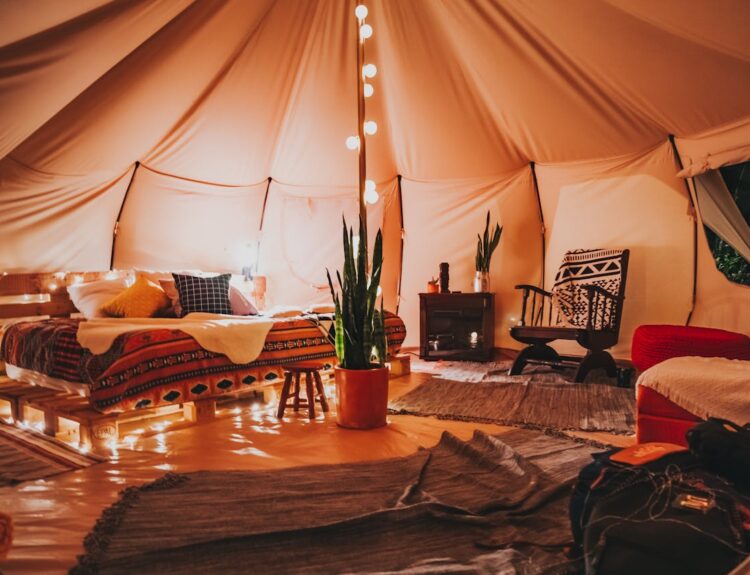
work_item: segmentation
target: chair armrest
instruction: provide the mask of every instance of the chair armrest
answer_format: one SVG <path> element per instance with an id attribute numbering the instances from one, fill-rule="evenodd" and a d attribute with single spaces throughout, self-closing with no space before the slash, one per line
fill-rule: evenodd
<path id="1" fill-rule="evenodd" d="M 515 289 L 520 289 L 528 291 L 533 291 L 546 297 L 551 297 L 552 293 L 548 291 L 542 289 L 536 286 L 525 284 L 520 284 L 515 286 Z"/>
<path id="2" fill-rule="evenodd" d="M 588 292 L 589 296 L 595 292 L 603 296 L 613 300 L 617 301 L 624 298 L 624 296 L 618 296 L 601 287 L 597 285 L 584 285 L 583 288 Z"/>

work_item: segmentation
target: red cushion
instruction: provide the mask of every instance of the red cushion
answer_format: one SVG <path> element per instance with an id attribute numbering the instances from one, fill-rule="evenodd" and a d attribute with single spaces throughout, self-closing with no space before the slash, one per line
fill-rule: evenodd
<path id="1" fill-rule="evenodd" d="M 637 418 L 637 428 L 636 439 L 637 443 L 658 442 L 662 442 L 673 443 L 678 445 L 687 446 L 685 435 L 688 430 L 697 425 L 698 421 L 690 421 L 672 418 L 667 418 L 649 415 L 643 415 L 639 414 Z"/>
<path id="2" fill-rule="evenodd" d="M 750 360 L 750 336 L 719 329 L 688 326 L 664 325 L 641 325 L 634 331 L 632 346 L 632 363 L 638 370 L 643 371 L 656 364 L 673 357 L 689 356 L 720 357 L 735 359 Z"/>
<path id="3" fill-rule="evenodd" d="M 669 418 L 680 419 L 690 421 L 700 421 L 700 418 L 674 403 L 659 393 L 648 387 L 639 386 L 637 398 L 637 413 Z"/>

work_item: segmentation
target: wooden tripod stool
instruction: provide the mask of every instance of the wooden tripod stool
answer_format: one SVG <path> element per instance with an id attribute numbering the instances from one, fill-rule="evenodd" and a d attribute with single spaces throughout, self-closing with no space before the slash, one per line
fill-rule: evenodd
<path id="1" fill-rule="evenodd" d="M 284 371 L 285 378 L 276 418 L 282 419 L 286 407 L 293 407 L 294 411 L 298 412 L 300 407 L 307 407 L 309 411 L 309 419 L 315 419 L 315 400 L 319 401 L 323 412 L 329 412 L 329 407 L 325 394 L 320 373 L 323 365 L 312 362 L 299 362 L 285 366 Z M 306 400 L 300 400 L 300 389 L 301 377 L 304 373 L 305 377 L 306 389 Z M 291 388 L 294 378 L 294 388 L 292 392 Z M 293 403 L 287 403 L 291 397 Z"/>

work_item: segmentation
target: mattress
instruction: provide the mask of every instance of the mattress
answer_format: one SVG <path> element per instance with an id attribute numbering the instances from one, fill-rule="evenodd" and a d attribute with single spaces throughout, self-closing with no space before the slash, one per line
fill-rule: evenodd
<path id="1" fill-rule="evenodd" d="M 101 412 L 115 412 L 177 404 L 233 392 L 274 382 L 283 377 L 284 364 L 313 360 L 332 366 L 335 362 L 335 351 L 329 330 L 332 323 L 330 313 L 278 320 L 267 335 L 261 354 L 252 363 L 235 364 L 222 354 L 205 350 L 189 335 L 177 329 L 146 329 L 126 333 L 116 338 L 107 353 L 95 355 L 78 345 L 76 335 L 81 319 L 61 318 L 15 323 L 7 329 L 0 345 L 0 358 L 17 371 L 18 379 L 59 389 L 62 381 L 64 389 L 88 396 L 93 407 Z M 387 314 L 385 328 L 392 354 L 400 349 L 406 335 L 404 323 L 397 315 Z M 87 387 L 86 394 L 79 391 L 82 384 Z"/>

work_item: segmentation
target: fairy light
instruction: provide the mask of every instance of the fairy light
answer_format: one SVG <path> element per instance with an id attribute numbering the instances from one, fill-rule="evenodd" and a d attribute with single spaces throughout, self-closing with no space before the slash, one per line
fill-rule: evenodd
<path id="1" fill-rule="evenodd" d="M 369 135 L 373 135 L 377 133 L 378 127 L 376 122 L 371 120 L 370 121 L 366 121 L 364 124 L 364 130 L 365 134 Z"/>
<path id="2" fill-rule="evenodd" d="M 362 69 L 362 73 L 364 78 L 374 78 L 377 73 L 377 68 L 375 64 L 369 63 L 364 65 Z"/>
<path id="3" fill-rule="evenodd" d="M 346 145 L 347 149 L 351 150 L 355 150 L 359 149 L 360 142 L 358 136 L 349 136 L 346 140 Z"/>
<path id="4" fill-rule="evenodd" d="M 374 93 L 374 87 L 373 85 L 369 83 L 365 83 L 363 87 L 363 90 L 365 98 L 367 98 L 371 97 Z"/>

